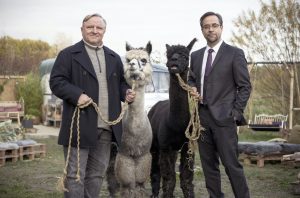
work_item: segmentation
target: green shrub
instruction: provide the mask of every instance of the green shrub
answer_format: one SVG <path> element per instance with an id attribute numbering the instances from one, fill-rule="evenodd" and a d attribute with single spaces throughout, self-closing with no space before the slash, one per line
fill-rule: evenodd
<path id="1" fill-rule="evenodd" d="M 29 114 L 41 118 L 42 114 L 43 92 L 40 83 L 40 79 L 41 81 L 39 74 L 33 73 L 29 73 L 26 77 L 25 81 L 18 84 L 16 90 L 18 99 L 23 98 L 25 106 L 25 114 Z"/>
<path id="2" fill-rule="evenodd" d="M 4 86 L 8 83 L 8 79 L 7 79 L 3 81 L 1 85 L 0 83 L 0 96 L 4 90 Z"/>
<path id="3" fill-rule="evenodd" d="M 4 86 L 2 85 L 0 85 L 0 95 L 4 90 Z"/>

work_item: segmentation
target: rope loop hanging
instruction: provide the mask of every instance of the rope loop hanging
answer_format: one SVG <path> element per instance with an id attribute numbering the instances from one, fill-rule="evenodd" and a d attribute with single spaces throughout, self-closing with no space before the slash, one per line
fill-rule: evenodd
<path id="1" fill-rule="evenodd" d="M 185 83 L 179 74 L 176 74 L 177 78 L 178 78 L 179 84 L 184 90 L 188 92 L 188 98 L 190 117 L 191 115 L 190 120 L 187 127 L 185 131 L 185 136 L 189 139 L 188 146 L 188 152 L 187 150 L 189 164 L 193 163 L 193 158 L 195 151 L 197 147 L 197 141 L 199 138 L 201 134 L 201 130 L 205 129 L 201 126 L 199 115 L 198 106 L 199 99 L 190 95 L 191 91 L 192 93 L 193 91 L 192 87 Z"/>
<path id="2" fill-rule="evenodd" d="M 101 107 L 100 106 L 98 107 L 96 103 L 91 100 L 88 103 L 81 105 L 76 106 L 72 116 L 71 124 L 70 129 L 69 143 L 68 148 L 65 166 L 64 168 L 62 177 L 59 178 L 57 184 L 57 190 L 62 192 L 65 191 L 69 192 L 69 191 L 65 186 L 65 182 L 67 175 L 67 169 L 69 162 L 71 147 L 73 132 L 73 127 L 75 119 L 75 115 L 76 116 L 77 136 L 77 167 L 76 180 L 77 182 L 81 182 L 80 173 L 80 127 L 79 123 L 80 117 L 80 110 L 89 106 L 90 105 L 92 105 L 100 118 L 107 124 L 110 126 L 115 125 L 121 121 L 125 113 L 128 108 L 128 102 L 126 101 L 123 103 L 121 112 L 117 119 L 113 121 L 106 120 L 103 115 L 101 111 Z M 132 91 L 133 89 L 134 91 L 136 82 L 133 79 L 132 84 Z"/>

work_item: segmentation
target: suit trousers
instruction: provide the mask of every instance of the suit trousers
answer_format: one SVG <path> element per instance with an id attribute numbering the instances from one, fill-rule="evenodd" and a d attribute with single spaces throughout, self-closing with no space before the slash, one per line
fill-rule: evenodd
<path id="1" fill-rule="evenodd" d="M 71 147 L 70 155 L 67 170 L 67 178 L 65 184 L 66 188 L 70 191 L 64 193 L 64 198 L 99 198 L 100 191 L 105 174 L 108 167 L 110 155 L 111 146 L 112 132 L 107 130 L 102 129 L 98 129 L 98 138 L 96 147 L 90 148 L 80 148 L 80 175 L 81 179 L 80 182 L 76 181 L 77 167 L 77 148 Z M 66 160 L 68 149 L 68 147 L 64 146 L 64 155 Z"/>
<path id="2" fill-rule="evenodd" d="M 200 105 L 200 118 L 201 124 L 205 129 L 202 133 L 198 141 L 199 147 L 199 152 L 202 166 L 205 178 L 206 185 L 210 198 L 220 198 L 224 197 L 221 187 L 221 178 L 219 166 L 219 159 L 220 159 L 225 168 L 225 171 L 230 181 L 233 192 L 236 198 L 250 198 L 249 191 L 242 165 L 238 162 L 238 145 L 237 126 L 232 118 L 232 123 L 228 126 L 220 126 L 216 124 L 207 106 Z"/>

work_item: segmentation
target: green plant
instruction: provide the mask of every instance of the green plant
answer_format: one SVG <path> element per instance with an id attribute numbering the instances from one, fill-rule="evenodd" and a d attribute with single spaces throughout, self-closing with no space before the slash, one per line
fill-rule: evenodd
<path id="1" fill-rule="evenodd" d="M 0 85 L 0 96 L 4 90 L 4 86 L 8 83 L 8 79 L 5 79 Z"/>
<path id="2" fill-rule="evenodd" d="M 40 118 L 42 115 L 43 92 L 40 83 L 40 77 L 38 74 L 34 73 L 29 73 L 26 77 L 25 81 L 17 85 L 17 89 L 16 90 L 18 99 L 23 98 L 25 106 L 25 114 L 34 116 Z"/>
<path id="3" fill-rule="evenodd" d="M 0 88 L 0 94 L 4 91 L 4 87 L 1 83 Z"/>
<path id="4" fill-rule="evenodd" d="M 30 114 L 26 114 L 25 116 L 24 114 L 24 119 L 27 120 L 31 120 L 35 118 L 35 116 Z"/>

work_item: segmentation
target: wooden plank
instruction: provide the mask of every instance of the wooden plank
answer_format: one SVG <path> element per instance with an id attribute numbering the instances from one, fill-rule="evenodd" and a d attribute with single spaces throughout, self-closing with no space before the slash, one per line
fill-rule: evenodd
<path id="1" fill-rule="evenodd" d="M 17 149 L 0 149 L 0 166 L 4 166 L 7 161 L 9 161 L 16 162 L 18 159 L 23 160 L 33 160 L 36 158 L 41 158 L 46 156 L 46 146 L 47 145 L 38 143 L 39 144 L 25 146 L 21 146 Z"/>
<path id="2" fill-rule="evenodd" d="M 16 162 L 18 159 L 18 149 L 0 149 L 0 166 L 4 166 L 7 161 Z"/>
<path id="3" fill-rule="evenodd" d="M 250 165 L 252 161 L 256 162 L 257 166 L 260 168 L 264 167 L 265 162 L 268 161 L 279 161 L 281 162 L 283 154 L 277 153 L 265 155 L 257 154 L 246 154 L 242 153 L 241 155 L 240 153 L 239 159 L 243 161 L 245 165 Z"/>
<path id="4" fill-rule="evenodd" d="M 37 157 L 45 157 L 46 155 L 46 145 L 44 144 L 34 144 L 36 145 L 20 146 L 19 151 L 19 156 L 20 160 L 24 160 L 25 158 L 30 160 L 34 160 L 36 156 Z"/>

